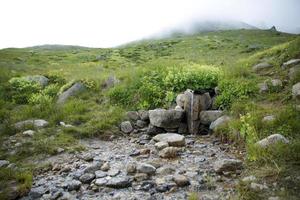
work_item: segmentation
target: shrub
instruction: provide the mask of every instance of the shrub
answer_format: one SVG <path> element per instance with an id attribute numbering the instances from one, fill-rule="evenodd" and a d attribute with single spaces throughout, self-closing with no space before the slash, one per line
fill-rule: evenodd
<path id="1" fill-rule="evenodd" d="M 27 80 L 23 78 L 13 78 L 9 80 L 12 92 L 12 98 L 15 103 L 20 104 L 24 104 L 28 103 L 29 100 L 32 95 L 39 92 L 41 90 L 41 86 L 34 82 Z"/>
<path id="2" fill-rule="evenodd" d="M 35 94 L 31 95 L 31 96 L 28 101 L 30 104 L 35 105 L 39 104 L 45 106 L 46 106 L 52 103 L 53 99 L 51 96 L 41 93 L 39 93 Z"/>

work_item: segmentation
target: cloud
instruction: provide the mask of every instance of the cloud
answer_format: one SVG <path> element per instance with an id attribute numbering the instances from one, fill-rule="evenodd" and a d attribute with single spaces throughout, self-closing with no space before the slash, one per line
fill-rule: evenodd
<path id="1" fill-rule="evenodd" d="M 93 47 L 110 47 L 149 36 L 175 26 L 183 26 L 185 24 L 204 19 L 226 19 L 242 21 L 261 27 L 269 27 L 274 25 L 280 30 L 289 32 L 293 32 L 300 28 L 300 0 L 183 0 L 84 0 L 8 0 L 0 2 L 0 23 L 1 29 L 0 48 L 9 47 L 21 47 L 45 44 L 60 44 L 79 45 Z"/>

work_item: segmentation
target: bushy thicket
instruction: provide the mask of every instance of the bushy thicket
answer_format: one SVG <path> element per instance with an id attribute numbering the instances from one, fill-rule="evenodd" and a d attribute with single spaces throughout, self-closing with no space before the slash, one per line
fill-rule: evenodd
<path id="1" fill-rule="evenodd" d="M 136 79 L 125 85 L 120 85 L 112 89 L 109 93 L 110 100 L 115 104 L 117 104 L 135 109 L 146 109 L 160 107 L 166 107 L 170 105 L 178 93 L 182 92 L 187 89 L 197 90 L 202 89 L 209 89 L 217 86 L 219 75 L 219 69 L 213 66 L 204 66 L 193 64 L 191 65 L 168 68 L 157 68 L 145 70 L 145 71 L 137 76 Z"/>

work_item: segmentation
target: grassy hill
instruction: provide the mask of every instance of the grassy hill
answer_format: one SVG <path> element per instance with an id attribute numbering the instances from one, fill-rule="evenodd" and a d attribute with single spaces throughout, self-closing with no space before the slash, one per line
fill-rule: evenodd
<path id="1" fill-rule="evenodd" d="M 221 93 L 216 100 L 218 106 L 235 118 L 229 125 L 216 133 L 225 141 L 229 141 L 238 147 L 247 150 L 248 161 L 245 175 L 255 174 L 261 179 L 266 179 L 271 182 L 275 179 L 279 186 L 276 190 L 281 197 L 292 199 L 296 199 L 300 184 L 298 179 L 286 179 L 286 177 L 299 177 L 299 160 L 300 144 L 299 137 L 300 127 L 298 123 L 300 119 L 300 113 L 294 109 L 295 102 L 291 96 L 291 88 L 294 83 L 299 82 L 297 78 L 291 82 L 284 82 L 284 86 L 280 90 L 274 89 L 265 94 L 259 94 L 257 84 L 266 80 L 277 78 L 285 80 L 289 70 L 282 70 L 280 66 L 286 61 L 293 58 L 300 58 L 300 36 L 273 31 L 255 30 L 231 30 L 223 31 L 200 33 L 192 35 L 181 35 L 164 39 L 139 41 L 115 48 L 100 49 L 71 46 L 49 45 L 18 49 L 14 48 L 0 50 L 0 124 L 0 142 L 2 147 L 8 137 L 17 133 L 13 125 L 19 121 L 34 118 L 40 118 L 48 120 L 51 125 L 32 140 L 26 143 L 13 155 L 2 149 L 0 153 L 0 158 L 10 160 L 27 169 L 25 178 L 21 179 L 22 190 L 27 190 L 30 184 L 30 173 L 34 172 L 34 167 L 26 161 L 32 156 L 41 156 L 45 154 L 55 154 L 57 148 L 63 146 L 69 151 L 81 150 L 76 139 L 87 137 L 102 137 L 113 134 L 118 134 L 118 123 L 122 120 L 124 111 L 134 109 L 146 109 L 160 107 L 168 107 L 174 103 L 176 95 L 188 88 L 195 89 L 219 86 Z M 46 88 L 32 91 L 32 87 L 21 86 L 28 89 L 22 90 L 25 102 L 17 102 L 18 93 L 9 81 L 12 77 L 20 77 L 26 75 L 44 75 L 50 79 L 50 85 Z M 287 146 L 279 147 L 269 152 L 257 151 L 253 146 L 253 142 L 278 131 L 289 138 L 293 142 Z M 89 89 L 62 105 L 56 105 L 57 94 L 65 87 L 77 81 L 82 81 Z M 259 199 L 266 195 L 251 191 L 247 185 L 240 184 L 239 189 L 239 199 Z M 261 74 L 252 72 L 252 66 L 266 60 L 273 64 L 273 68 Z M 114 87 L 104 88 L 104 83 L 110 76 L 114 76 L 121 82 Z M 264 115 L 276 114 L 277 120 L 271 124 L 264 124 L 260 121 Z M 60 121 L 77 126 L 70 129 L 60 129 L 58 133 L 54 134 Z M 22 176 L 17 174 L 8 177 L 6 172 L 0 172 L 6 177 L 5 181 Z M 237 131 L 242 137 L 236 136 Z M 210 78 L 206 76 L 212 74 Z M 284 190 L 279 189 L 284 186 Z"/>

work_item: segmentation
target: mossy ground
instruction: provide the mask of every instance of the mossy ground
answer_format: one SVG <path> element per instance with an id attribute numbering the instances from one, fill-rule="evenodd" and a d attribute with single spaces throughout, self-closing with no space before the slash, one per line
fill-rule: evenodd
<path id="1" fill-rule="evenodd" d="M 164 73 L 169 74 L 170 70 L 185 69 L 195 66 L 213 66 L 220 70 L 217 84 L 223 90 L 217 102 L 222 107 L 235 118 L 228 128 L 223 129 L 219 134 L 243 148 L 247 147 L 249 160 L 246 168 L 245 175 L 252 174 L 257 175 L 261 181 L 275 179 L 278 183 L 276 194 L 284 198 L 295 198 L 298 188 L 289 187 L 299 184 L 295 178 L 288 182 L 285 177 L 299 177 L 299 136 L 300 128 L 298 123 L 300 119 L 299 112 L 294 109 L 295 103 L 291 96 L 291 87 L 297 80 L 284 82 L 284 86 L 280 91 L 275 90 L 263 95 L 258 94 L 257 83 L 273 78 L 286 79 L 289 70 L 281 70 L 281 64 L 289 59 L 300 57 L 300 36 L 270 31 L 256 30 L 236 30 L 202 33 L 188 36 L 181 35 L 167 39 L 141 41 L 116 48 L 102 49 L 62 46 L 46 46 L 18 49 L 13 48 L 0 50 L 0 101 L 1 145 L 11 135 L 18 133 L 13 126 L 15 122 L 31 118 L 42 118 L 50 122 L 50 126 L 42 131 L 29 142 L 22 145 L 15 155 L 10 155 L 2 149 L 0 158 L 15 162 L 20 166 L 27 166 L 25 162 L 31 155 L 55 154 L 57 148 L 62 146 L 68 151 L 78 151 L 77 139 L 85 137 L 96 137 L 119 132 L 117 126 L 123 117 L 124 111 L 128 109 L 149 108 L 159 106 L 168 106 L 174 102 L 175 93 L 191 85 L 185 81 L 180 82 L 180 76 L 174 80 L 184 84 L 178 89 L 166 86 L 168 82 L 159 74 Z M 80 80 L 89 86 L 89 90 L 72 99 L 62 106 L 55 105 L 56 95 L 49 101 L 40 101 L 36 104 L 18 104 L 13 102 L 12 93 L 8 80 L 13 77 L 37 74 L 51 77 L 53 88 L 57 85 L 61 92 L 71 82 Z M 252 147 L 253 142 L 278 131 L 293 141 L 290 145 L 276 148 L 270 152 L 254 151 Z M 266 194 L 253 193 L 246 185 L 239 185 L 239 198 L 244 199 L 264 198 Z M 253 65 L 266 60 L 275 66 L 262 74 L 255 74 L 251 69 Z M 109 89 L 102 88 L 103 81 L 113 74 L 122 82 L 116 87 Z M 262 117 L 271 114 L 275 114 L 278 120 L 271 124 L 261 124 Z M 59 127 L 60 120 L 76 127 L 67 129 Z M 151 95 L 140 94 L 144 91 Z M 236 133 L 245 135 L 237 137 Z M 192 194 L 191 199 L 197 198 Z M 285 190 L 279 189 L 285 186 Z M 138 95 L 129 96 L 135 93 Z"/>

